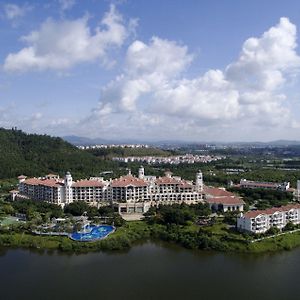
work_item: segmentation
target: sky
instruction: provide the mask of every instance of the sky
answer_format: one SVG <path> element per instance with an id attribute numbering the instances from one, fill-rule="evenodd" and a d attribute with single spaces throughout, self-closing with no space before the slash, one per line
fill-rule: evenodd
<path id="1" fill-rule="evenodd" d="M 300 1 L 258 0 L 247 1 L 231 0 L 123 0 L 116 1 L 100 0 L 0 1 L 0 127 L 10 128 L 15 126 L 27 132 L 59 136 L 74 135 L 95 138 L 152 141 L 168 140 L 201 142 L 218 141 L 270 141 L 279 139 L 300 140 L 300 52 L 298 47 L 300 22 Z"/>

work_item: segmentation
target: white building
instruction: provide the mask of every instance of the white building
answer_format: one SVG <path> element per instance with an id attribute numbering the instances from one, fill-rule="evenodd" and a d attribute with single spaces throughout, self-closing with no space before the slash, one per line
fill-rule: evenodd
<path id="1" fill-rule="evenodd" d="M 224 212 L 231 211 L 243 211 L 245 203 L 244 202 L 240 197 L 238 197 L 232 193 L 221 188 L 211 187 L 209 187 L 205 186 L 203 190 L 205 201 L 206 202 L 208 203 L 210 208 L 216 211 L 220 211 Z"/>
<path id="2" fill-rule="evenodd" d="M 19 176 L 19 194 L 13 193 L 14 198 L 25 197 L 39 201 L 44 201 L 63 206 L 74 201 L 84 201 L 95 206 L 108 205 L 112 204 L 116 207 L 120 213 L 144 213 L 152 206 L 156 206 L 160 204 L 168 205 L 185 203 L 188 204 L 195 204 L 202 201 L 203 180 L 201 170 L 196 174 L 195 183 L 184 180 L 179 177 L 174 176 L 168 171 L 164 177 L 146 176 L 144 172 L 144 168 L 140 167 L 138 177 L 133 176 L 130 171 L 128 175 L 116 179 L 107 181 L 100 177 L 92 177 L 89 179 L 73 181 L 71 174 L 68 171 L 64 179 L 60 179 L 59 176 L 51 174 L 41 178 L 31 178 L 27 179 L 26 176 Z"/>
<path id="3" fill-rule="evenodd" d="M 300 200 L 300 180 L 297 180 L 297 185 L 296 198 L 299 202 Z"/>
<path id="4" fill-rule="evenodd" d="M 277 190 L 286 191 L 290 188 L 290 183 L 288 182 L 279 183 L 271 182 L 262 182 L 252 181 L 244 179 L 241 179 L 240 182 L 240 186 L 241 188 L 256 189 L 256 188 L 265 189 Z"/>
<path id="5" fill-rule="evenodd" d="M 276 208 L 272 208 L 264 210 L 250 211 L 246 213 L 239 216 L 237 220 L 237 226 L 238 230 L 250 232 L 255 233 L 263 233 L 272 227 L 276 227 L 280 229 L 284 228 L 288 222 L 292 222 L 294 224 L 300 224 L 300 204 L 291 204 Z"/>

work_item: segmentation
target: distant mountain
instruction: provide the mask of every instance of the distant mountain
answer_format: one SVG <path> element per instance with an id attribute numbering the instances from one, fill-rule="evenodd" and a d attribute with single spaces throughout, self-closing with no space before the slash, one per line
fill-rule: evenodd
<path id="1" fill-rule="evenodd" d="M 270 145 L 281 146 L 287 146 L 296 145 L 300 145 L 300 141 L 290 140 L 276 140 L 278 141 L 273 141 L 269 143 Z"/>
<path id="2" fill-rule="evenodd" d="M 261 147 L 274 146 L 283 146 L 300 145 L 300 141 L 290 140 L 278 140 L 267 142 L 261 142 L 257 141 L 251 142 L 225 142 L 209 141 L 211 142 L 203 141 L 193 142 L 189 141 L 171 140 L 149 141 L 138 140 L 134 139 L 125 139 L 111 140 L 99 138 L 89 138 L 72 135 L 68 136 L 61 137 L 66 141 L 76 146 L 81 145 L 85 145 L 108 144 L 147 144 L 159 147 L 165 145 L 174 146 L 198 145 L 202 144 L 222 146 L 233 146 L 242 147 L 257 146 Z"/>
<path id="3" fill-rule="evenodd" d="M 147 144 L 147 142 L 143 141 L 143 142 L 138 140 L 132 139 L 127 139 L 111 140 L 99 138 L 93 138 L 95 139 L 83 137 L 72 135 L 70 136 L 63 136 L 62 139 L 72 144 L 77 146 L 82 145 L 87 145 L 106 144 Z"/>
<path id="4" fill-rule="evenodd" d="M 104 139 L 98 138 L 93 139 L 89 138 L 72 135 L 70 136 L 65 136 L 61 138 L 68 142 L 72 144 L 77 146 L 80 145 L 86 145 L 103 144 L 108 144 L 111 142 L 109 141 Z"/>
<path id="5" fill-rule="evenodd" d="M 277 141 L 261 142 L 236 142 L 220 143 L 216 142 L 213 144 L 217 145 L 220 145 L 238 147 L 277 147 L 294 146 L 298 146 L 300 145 L 300 141 L 288 140 L 275 140 Z"/>

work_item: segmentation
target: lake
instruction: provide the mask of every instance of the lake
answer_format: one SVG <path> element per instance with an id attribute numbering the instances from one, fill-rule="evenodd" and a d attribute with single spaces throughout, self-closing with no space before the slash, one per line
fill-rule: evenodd
<path id="1" fill-rule="evenodd" d="M 251 255 L 229 254 L 190 251 L 172 245 L 156 243 L 148 243 L 134 247 L 126 253 L 96 253 L 73 255 L 40 253 L 24 250 L 0 250 L 0 300 L 19 299 L 41 300 L 50 299 L 72 299 L 76 300 L 101 299 L 205 299 L 235 299 L 270 300 L 280 299 L 285 300 L 300 299 L 300 249 L 269 255 Z"/>

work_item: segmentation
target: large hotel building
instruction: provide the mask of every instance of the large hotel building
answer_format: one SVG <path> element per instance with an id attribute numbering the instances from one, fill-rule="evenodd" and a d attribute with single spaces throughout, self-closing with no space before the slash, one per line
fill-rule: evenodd
<path id="1" fill-rule="evenodd" d="M 194 182 L 181 179 L 180 177 L 174 176 L 169 172 L 166 172 L 164 177 L 148 176 L 144 175 L 144 168 L 140 166 L 138 177 L 133 176 L 130 172 L 125 176 L 111 180 L 105 180 L 100 177 L 92 177 L 89 179 L 74 181 L 69 171 L 62 180 L 58 175 L 50 174 L 40 178 L 28 178 L 22 175 L 18 177 L 19 181 L 19 186 L 18 191 L 12 191 L 12 198 L 29 198 L 35 200 L 44 201 L 63 206 L 74 201 L 85 201 L 91 205 L 98 206 L 107 205 L 111 204 L 118 208 L 119 213 L 144 213 L 152 206 L 156 206 L 160 204 L 179 204 L 183 203 L 190 204 L 196 204 L 202 201 L 203 183 L 203 179 L 201 171 L 198 172 Z"/>

